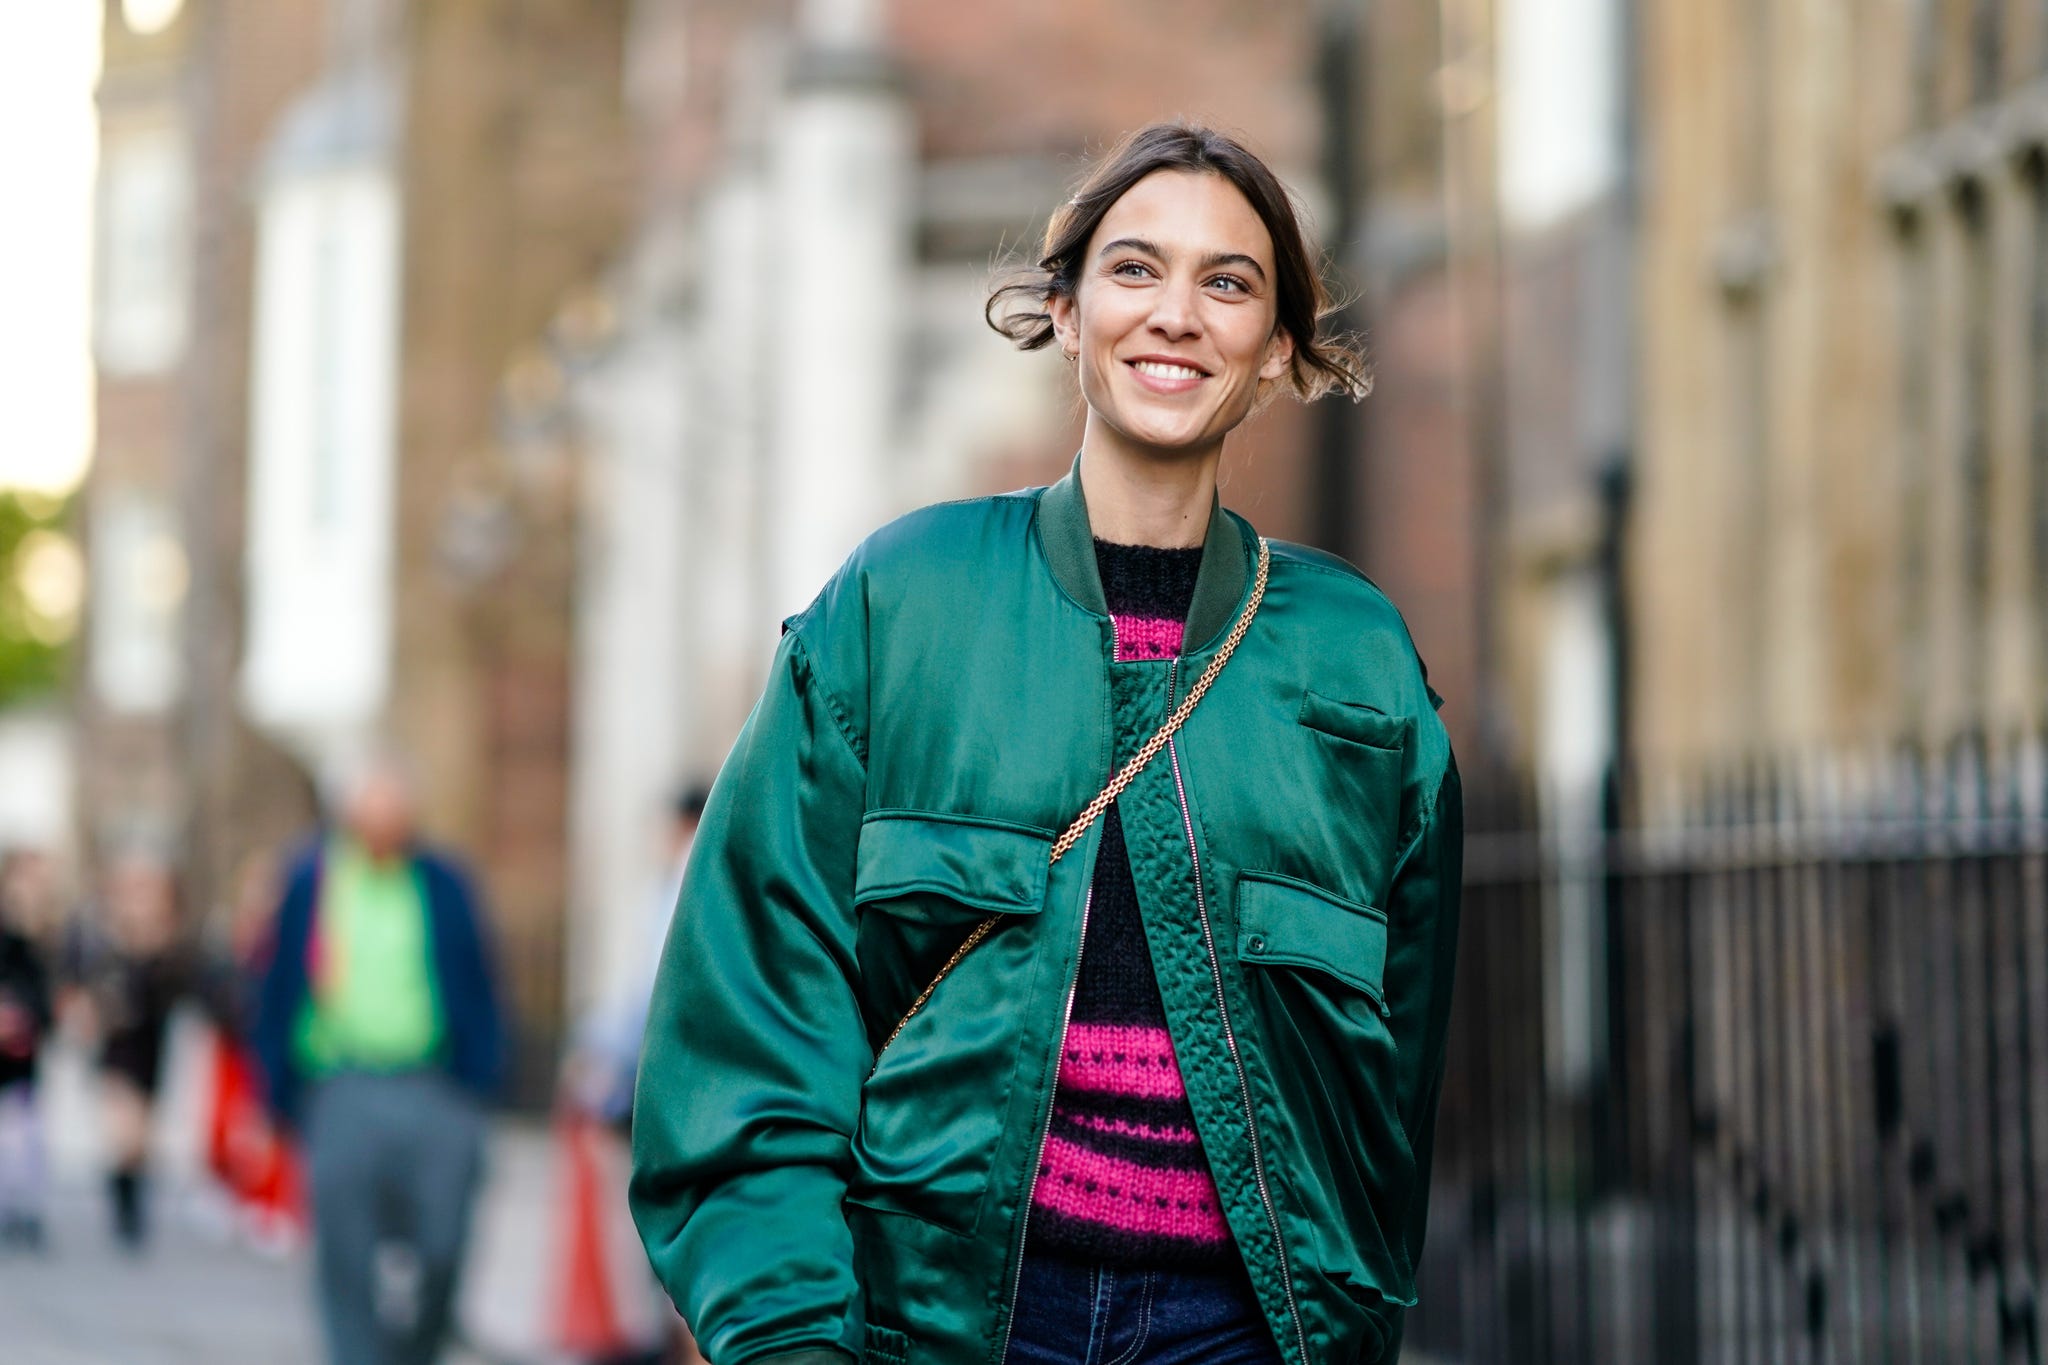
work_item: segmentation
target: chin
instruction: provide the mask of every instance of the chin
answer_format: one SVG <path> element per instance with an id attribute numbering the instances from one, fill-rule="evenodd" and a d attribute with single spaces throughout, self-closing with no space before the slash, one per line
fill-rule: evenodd
<path id="1" fill-rule="evenodd" d="M 1192 434 L 1147 432 L 1141 429 L 1126 432 L 1126 439 L 1133 446 L 1161 459 L 1194 458 L 1208 450 L 1214 442 L 1203 433 Z"/>
<path id="2" fill-rule="evenodd" d="M 1167 455 L 1202 449 L 1213 443 L 1216 438 L 1209 423 L 1190 424 L 1184 421 L 1164 422 L 1149 422 L 1141 419 L 1117 424 L 1127 440 L 1133 444 Z"/>

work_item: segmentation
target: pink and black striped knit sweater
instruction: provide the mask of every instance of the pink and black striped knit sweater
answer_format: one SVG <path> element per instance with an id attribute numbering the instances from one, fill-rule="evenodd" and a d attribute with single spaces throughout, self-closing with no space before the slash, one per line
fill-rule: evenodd
<path id="1" fill-rule="evenodd" d="M 1031 1250 L 1114 1264 L 1194 1266 L 1223 1263 L 1232 1255 L 1229 1234 L 1183 1086 L 1138 909 L 1134 879 L 1116 805 L 1106 811 L 1079 970 L 1056 1086 L 1051 1125 L 1034 1193 L 1029 1230 Z M 1167 659 L 1178 655 L 1202 551 L 1115 545 L 1098 539 L 1094 544 L 1107 605 L 1115 620 L 1119 660 Z"/>

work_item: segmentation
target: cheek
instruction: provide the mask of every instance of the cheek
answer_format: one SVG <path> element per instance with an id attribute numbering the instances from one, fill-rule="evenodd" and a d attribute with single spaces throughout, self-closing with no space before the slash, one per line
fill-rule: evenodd
<path id="1" fill-rule="evenodd" d="M 1113 386 L 1113 362 L 1101 348 L 1091 350 L 1085 347 L 1077 376 L 1083 401 L 1090 407 L 1098 411 L 1107 411 L 1117 406 L 1117 392 Z"/>
<path id="2" fill-rule="evenodd" d="M 1082 311 L 1078 319 L 1078 334 L 1080 342 L 1080 361 L 1078 372 L 1084 399 L 1106 401 L 1113 396 L 1109 386 L 1118 364 L 1116 354 L 1118 346 L 1133 324 L 1128 310 L 1099 305 Z"/>
<path id="3" fill-rule="evenodd" d="M 1273 331 L 1269 318 L 1233 316 L 1220 323 L 1216 334 L 1235 365 L 1243 368 L 1254 376 L 1265 364 Z"/>
<path id="4" fill-rule="evenodd" d="M 1111 347 L 1143 319 L 1143 311 L 1135 307 L 1128 296 L 1119 297 L 1117 293 L 1106 291 L 1090 299 L 1088 306 L 1079 310 L 1078 328 L 1085 345 L 1096 348 Z"/>

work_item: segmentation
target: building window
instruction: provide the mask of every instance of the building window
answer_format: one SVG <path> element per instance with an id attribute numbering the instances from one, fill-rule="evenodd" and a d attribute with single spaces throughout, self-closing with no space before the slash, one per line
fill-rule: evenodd
<path id="1" fill-rule="evenodd" d="M 384 167 L 365 164 L 303 170 L 273 178 L 259 202 L 246 571 L 248 620 L 242 687 L 252 717 L 263 725 L 320 744 L 371 725 L 382 705 L 390 652 L 398 325 L 399 223 L 397 188 Z"/>
<path id="2" fill-rule="evenodd" d="M 111 711 L 153 715 L 167 710 L 177 698 L 181 680 L 179 624 L 187 587 L 187 562 L 167 499 L 136 489 L 107 489 L 94 500 L 91 542 L 91 674 L 97 696 Z"/>
<path id="3" fill-rule="evenodd" d="M 101 369 L 109 374 L 134 375 L 159 373 L 172 367 L 181 356 L 187 333 L 190 242 L 190 167 L 182 139 L 174 128 L 157 128 L 110 135 L 103 151 L 100 202 L 100 263 L 97 296 L 96 350 Z"/>
<path id="4" fill-rule="evenodd" d="M 1620 116 L 1621 16 L 1614 0 L 1507 0 L 1500 13 L 1499 82 L 1500 193 L 1504 216 L 1515 229 L 1533 231 L 1571 216 L 1611 191 L 1619 175 L 1622 150 Z"/>
<path id="5" fill-rule="evenodd" d="M 122 0 L 121 9 L 124 23 L 133 32 L 142 36 L 152 36 L 168 29 L 177 19 L 183 8 L 183 0 Z"/>

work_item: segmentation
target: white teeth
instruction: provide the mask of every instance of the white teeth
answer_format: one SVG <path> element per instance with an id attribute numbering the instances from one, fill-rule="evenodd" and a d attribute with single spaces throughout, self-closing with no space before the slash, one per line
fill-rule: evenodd
<path id="1" fill-rule="evenodd" d="M 1196 379 L 1202 377 L 1202 372 L 1192 367 L 1149 361 L 1138 361 L 1133 364 L 1141 372 L 1154 377 L 1165 379 Z"/>

